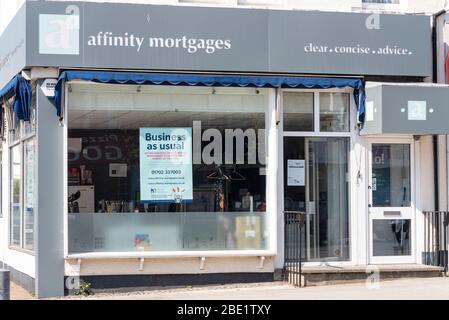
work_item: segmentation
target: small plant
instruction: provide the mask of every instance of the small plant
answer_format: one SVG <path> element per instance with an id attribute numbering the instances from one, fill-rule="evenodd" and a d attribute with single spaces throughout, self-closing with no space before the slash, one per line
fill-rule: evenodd
<path id="1" fill-rule="evenodd" d="M 75 292 L 75 296 L 76 295 L 88 296 L 92 294 L 92 292 L 91 283 L 85 282 L 83 281 L 80 285 L 79 289 Z"/>

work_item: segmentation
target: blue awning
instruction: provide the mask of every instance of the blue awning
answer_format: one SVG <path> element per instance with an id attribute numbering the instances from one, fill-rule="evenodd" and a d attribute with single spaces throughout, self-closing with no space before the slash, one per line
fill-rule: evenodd
<path id="1" fill-rule="evenodd" d="M 226 75 L 204 75 L 182 74 L 138 73 L 122 72 L 100 71 L 63 71 L 60 76 L 55 91 L 55 104 L 58 116 L 61 116 L 62 85 L 63 81 L 79 80 L 90 81 L 100 83 L 144 85 L 173 85 L 196 86 L 210 86 L 243 87 L 278 88 L 300 88 L 315 89 L 344 88 L 349 87 L 354 89 L 354 97 L 358 112 L 358 120 L 363 123 L 364 117 L 364 99 L 365 95 L 363 82 L 359 79 L 343 78 L 298 77 L 268 76 L 248 76 Z"/>
<path id="2" fill-rule="evenodd" d="M 4 100 L 14 97 L 13 111 L 17 116 L 20 120 L 29 121 L 30 117 L 30 111 L 32 92 L 32 88 L 29 81 L 25 80 L 21 75 L 16 75 L 7 85 L 0 90 L 0 106 L 2 105 Z"/>

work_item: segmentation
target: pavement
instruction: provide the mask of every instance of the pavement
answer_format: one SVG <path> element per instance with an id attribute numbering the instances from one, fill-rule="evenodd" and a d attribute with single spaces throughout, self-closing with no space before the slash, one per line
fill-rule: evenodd
<path id="1" fill-rule="evenodd" d="M 33 299 L 33 296 L 27 291 L 21 287 L 16 284 L 12 282 L 10 282 L 10 296 L 11 300 L 29 300 Z"/>
<path id="2" fill-rule="evenodd" d="M 296 288 L 282 282 L 250 284 L 215 286 L 169 289 L 133 292 L 97 293 L 88 297 L 66 297 L 62 299 L 136 300 L 337 300 L 436 300 L 449 300 L 449 278 L 422 278 L 418 279 L 407 279 L 384 281 L 372 284 L 351 284 Z"/>

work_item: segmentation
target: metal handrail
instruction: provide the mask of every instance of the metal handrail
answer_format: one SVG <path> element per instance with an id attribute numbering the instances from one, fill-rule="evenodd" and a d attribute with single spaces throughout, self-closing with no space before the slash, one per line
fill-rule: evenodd
<path id="1" fill-rule="evenodd" d="M 287 281 L 295 286 L 302 287 L 302 230 L 305 220 L 306 212 L 300 211 L 283 211 L 284 215 L 284 273 Z"/>
<path id="2" fill-rule="evenodd" d="M 446 275 L 448 270 L 449 226 L 449 211 L 423 211 L 424 217 L 424 242 L 423 263 L 427 265 L 431 265 L 443 267 Z"/>

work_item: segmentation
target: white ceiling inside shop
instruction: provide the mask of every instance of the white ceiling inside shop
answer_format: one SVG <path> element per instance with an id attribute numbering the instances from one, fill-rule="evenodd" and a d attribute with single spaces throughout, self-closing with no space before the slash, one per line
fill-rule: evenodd
<path id="1" fill-rule="evenodd" d="M 143 127 L 191 127 L 194 121 L 201 121 L 202 128 L 214 128 L 218 129 L 235 128 L 264 128 L 264 113 L 236 113 L 218 112 L 210 114 L 195 112 L 161 112 L 139 111 L 86 111 L 74 110 L 69 112 L 68 120 L 70 129 L 137 129 Z"/>
<path id="2" fill-rule="evenodd" d="M 268 97 L 266 89 L 242 88 L 175 87 L 159 86 L 108 85 L 87 83 L 72 83 L 69 88 L 68 111 L 69 129 L 137 129 L 143 127 L 191 127 L 194 121 L 201 121 L 202 128 L 215 128 L 219 129 L 232 128 L 264 128 L 264 120 Z"/>

